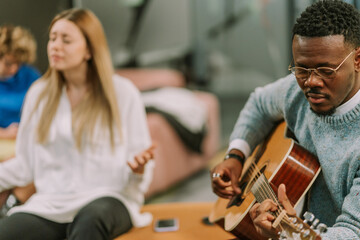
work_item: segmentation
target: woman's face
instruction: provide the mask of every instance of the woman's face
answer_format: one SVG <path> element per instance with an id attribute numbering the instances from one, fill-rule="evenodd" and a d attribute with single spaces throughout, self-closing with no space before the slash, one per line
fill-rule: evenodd
<path id="1" fill-rule="evenodd" d="M 14 56 L 10 54 L 5 54 L 4 56 L 0 57 L 0 81 L 3 80 L 5 80 L 14 75 L 15 75 L 19 68 L 19 64 L 16 60 Z"/>
<path id="2" fill-rule="evenodd" d="M 91 57 L 90 53 L 87 46 L 86 40 L 84 36 L 78 27 L 72 22 L 68 20 L 64 19 L 60 19 L 54 23 L 50 31 L 48 44 L 47 48 L 50 67 L 59 71 L 68 71 L 77 70 L 84 66 Z"/>

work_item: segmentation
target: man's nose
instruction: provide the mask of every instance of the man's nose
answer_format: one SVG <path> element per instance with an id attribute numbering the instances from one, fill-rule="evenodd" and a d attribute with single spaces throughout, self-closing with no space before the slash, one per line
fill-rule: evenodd
<path id="1" fill-rule="evenodd" d="M 324 82 L 323 83 L 323 79 L 318 75 L 314 69 L 312 69 L 308 78 L 305 82 L 305 85 L 309 87 L 322 87 Z"/>

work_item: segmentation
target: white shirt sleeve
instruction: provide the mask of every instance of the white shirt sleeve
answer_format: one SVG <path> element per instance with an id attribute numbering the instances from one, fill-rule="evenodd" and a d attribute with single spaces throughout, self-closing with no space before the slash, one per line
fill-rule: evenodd
<path id="1" fill-rule="evenodd" d="M 44 84 L 37 82 L 29 89 L 27 93 L 24 101 L 24 105 L 22 110 L 22 114 L 17 137 L 16 142 L 16 146 L 15 157 L 4 162 L 0 164 L 0 191 L 12 188 L 16 186 L 24 186 L 28 184 L 33 181 L 33 163 L 32 165 L 33 157 L 33 152 L 34 144 L 36 140 L 34 134 L 35 128 L 29 125 L 34 124 L 35 121 L 33 120 L 34 116 L 32 114 L 32 119 L 29 119 L 39 94 Z"/>
<path id="2" fill-rule="evenodd" d="M 235 139 L 230 142 L 227 152 L 228 152 L 232 149 L 236 149 L 240 151 L 244 154 L 245 158 L 245 159 L 249 157 L 250 153 L 250 147 L 248 143 L 245 140 L 241 139 Z"/>
<path id="3" fill-rule="evenodd" d="M 124 127 L 127 134 L 126 143 L 128 147 L 127 161 L 134 161 L 134 156 L 142 152 L 151 145 L 151 140 L 146 118 L 145 108 L 141 98 L 140 93 L 132 83 L 126 79 L 115 79 L 115 81 L 126 81 L 122 83 L 126 85 L 126 93 L 121 92 L 126 99 L 122 99 L 128 101 L 127 105 L 120 113 L 122 116 Z M 151 161 L 146 164 L 144 174 L 139 174 L 133 173 L 129 166 L 130 176 L 129 181 L 124 190 L 126 193 L 127 198 L 140 206 L 144 203 L 144 195 L 148 188 L 151 182 L 154 163 Z"/>

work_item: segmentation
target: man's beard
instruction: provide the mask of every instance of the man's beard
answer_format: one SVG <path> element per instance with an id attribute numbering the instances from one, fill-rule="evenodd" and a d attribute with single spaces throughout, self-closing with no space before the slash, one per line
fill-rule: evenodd
<path id="1" fill-rule="evenodd" d="M 336 109 L 336 107 L 333 107 L 327 111 L 319 112 L 316 111 L 310 106 L 311 111 L 315 113 L 316 115 L 321 116 L 329 116 L 335 113 Z"/>

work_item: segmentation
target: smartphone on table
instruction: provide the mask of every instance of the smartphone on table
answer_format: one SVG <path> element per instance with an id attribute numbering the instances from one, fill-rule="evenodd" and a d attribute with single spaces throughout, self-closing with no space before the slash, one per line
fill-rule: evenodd
<path id="1" fill-rule="evenodd" d="M 177 231 L 179 228 L 179 223 L 177 218 L 168 218 L 166 219 L 159 219 L 155 220 L 154 225 L 154 231 L 159 232 L 166 232 Z"/>

